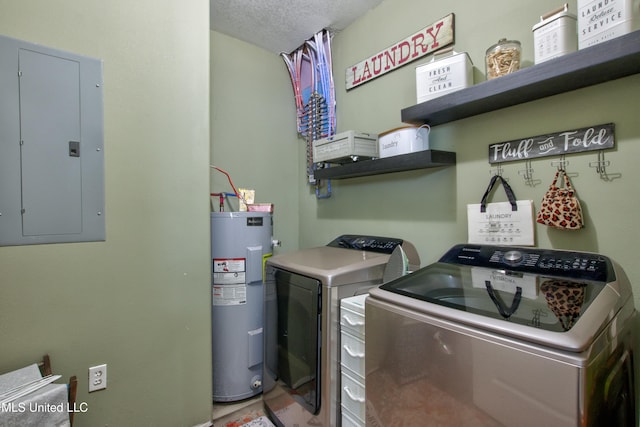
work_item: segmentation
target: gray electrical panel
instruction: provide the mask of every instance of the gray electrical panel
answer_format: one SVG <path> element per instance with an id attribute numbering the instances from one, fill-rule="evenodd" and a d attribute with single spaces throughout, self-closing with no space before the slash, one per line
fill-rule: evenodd
<path id="1" fill-rule="evenodd" d="M 105 240 L 103 107 L 103 90 L 102 61 L 6 37 L 0 35 L 0 246 Z"/>

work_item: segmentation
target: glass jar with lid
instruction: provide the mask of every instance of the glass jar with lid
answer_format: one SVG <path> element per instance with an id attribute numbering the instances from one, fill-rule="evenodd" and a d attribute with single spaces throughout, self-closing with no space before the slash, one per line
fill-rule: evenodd
<path id="1" fill-rule="evenodd" d="M 485 59 L 487 81 L 516 71 L 520 69 L 521 45 L 519 41 L 504 39 L 499 40 L 496 44 L 487 49 Z"/>

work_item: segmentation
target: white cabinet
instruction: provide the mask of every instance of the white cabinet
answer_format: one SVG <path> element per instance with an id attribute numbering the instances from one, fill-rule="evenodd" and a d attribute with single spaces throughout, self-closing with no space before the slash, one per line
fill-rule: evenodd
<path id="1" fill-rule="evenodd" d="M 342 425 L 352 427 L 364 426 L 366 409 L 365 400 L 365 324 L 364 305 L 367 294 L 342 299 L 340 305 L 341 345 L 341 399 Z"/>

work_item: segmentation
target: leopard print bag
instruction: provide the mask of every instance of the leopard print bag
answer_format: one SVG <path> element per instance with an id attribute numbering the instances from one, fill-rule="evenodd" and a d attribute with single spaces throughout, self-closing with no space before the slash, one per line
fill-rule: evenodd
<path id="1" fill-rule="evenodd" d="M 565 171 L 566 170 L 560 169 L 556 173 L 553 181 L 543 198 L 536 219 L 538 223 L 560 229 L 576 230 L 583 228 L 584 224 L 581 208 L 579 201 L 575 195 L 575 191 Z M 557 182 L 560 175 L 562 175 L 564 180 L 564 188 L 557 187 Z"/>
<path id="2" fill-rule="evenodd" d="M 540 289 L 544 295 L 548 306 L 561 323 L 563 330 L 568 331 L 572 327 L 580 315 L 581 309 L 584 302 L 586 288 L 586 284 L 567 281 L 550 279 L 541 284 Z"/>

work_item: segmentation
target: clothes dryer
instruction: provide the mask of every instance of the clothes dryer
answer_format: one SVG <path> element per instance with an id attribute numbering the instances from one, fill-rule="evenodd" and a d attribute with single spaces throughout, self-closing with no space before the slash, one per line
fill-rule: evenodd
<path id="1" fill-rule="evenodd" d="M 297 251 L 272 257 L 266 262 L 266 315 L 265 326 L 266 346 L 263 388 L 265 407 L 272 421 L 280 426 L 311 425 L 318 427 L 339 426 L 341 421 L 340 389 L 340 330 L 339 307 L 341 299 L 363 293 L 381 283 L 387 264 L 393 251 L 399 246 L 405 255 L 411 270 L 418 268 L 420 261 L 415 247 L 409 242 L 394 238 L 353 235 L 343 235 L 324 246 Z"/>

